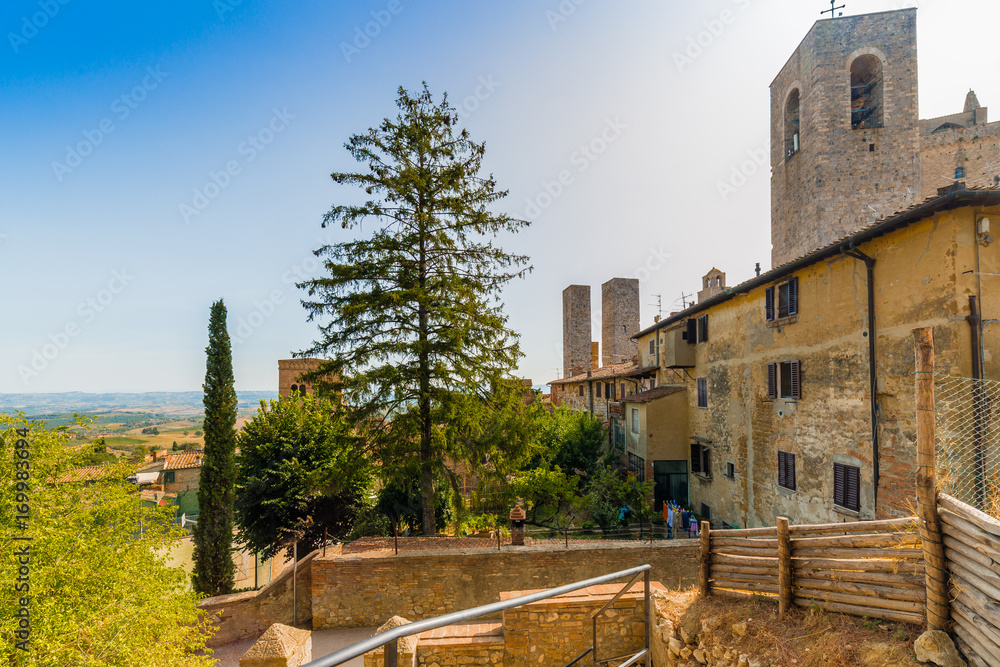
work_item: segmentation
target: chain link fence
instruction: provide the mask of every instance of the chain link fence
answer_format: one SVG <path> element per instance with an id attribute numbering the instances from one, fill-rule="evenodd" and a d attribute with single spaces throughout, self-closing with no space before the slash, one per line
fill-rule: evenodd
<path id="1" fill-rule="evenodd" d="M 940 490 L 1000 520 L 1000 382 L 935 374 L 936 460 L 936 474 Z"/>

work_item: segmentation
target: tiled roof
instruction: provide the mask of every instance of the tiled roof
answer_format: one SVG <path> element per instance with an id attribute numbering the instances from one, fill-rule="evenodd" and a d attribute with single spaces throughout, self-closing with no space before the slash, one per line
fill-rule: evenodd
<path id="1" fill-rule="evenodd" d="M 552 381 L 546 384 L 551 385 L 571 384 L 583 382 L 590 380 L 603 380 L 620 377 L 627 377 L 635 375 L 639 375 L 657 370 L 657 366 L 644 367 L 640 367 L 637 362 L 632 361 L 623 363 L 610 365 L 591 371 L 590 376 L 586 373 L 580 374 L 569 378 L 565 378 Z"/>
<path id="2" fill-rule="evenodd" d="M 102 479 L 108 474 L 108 465 L 99 465 L 97 466 L 89 466 L 76 469 L 67 473 L 57 481 L 60 483 L 69 482 L 90 481 Z"/>
<path id="3" fill-rule="evenodd" d="M 172 470 L 192 468 L 200 468 L 202 464 L 202 452 L 186 452 L 177 454 L 167 454 L 166 461 L 163 470 Z"/>
<path id="4" fill-rule="evenodd" d="M 792 273 L 797 269 L 841 253 L 845 246 L 863 243 L 897 229 L 927 218 L 941 211 L 962 206 L 993 205 L 1000 203 L 1000 188 L 974 186 L 966 187 L 960 184 L 949 189 L 946 193 L 930 197 L 903 210 L 867 225 L 839 239 L 784 263 L 733 287 L 727 287 L 722 293 L 670 316 L 632 336 L 633 340 L 638 339 L 654 331 L 675 323 L 753 289 Z"/>
<path id="5" fill-rule="evenodd" d="M 685 391 L 686 387 L 674 385 L 663 385 L 622 398 L 620 402 L 627 403 L 647 403 L 662 397 L 679 392 Z"/>

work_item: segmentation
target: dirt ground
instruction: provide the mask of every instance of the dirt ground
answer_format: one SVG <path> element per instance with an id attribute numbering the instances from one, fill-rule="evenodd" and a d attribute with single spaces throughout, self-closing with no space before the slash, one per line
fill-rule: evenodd
<path id="1" fill-rule="evenodd" d="M 718 635 L 726 637 L 725 644 L 768 664 L 785 667 L 922 667 L 915 659 L 912 645 L 923 629 L 917 626 L 857 617 L 824 611 L 818 608 L 795 608 L 779 620 L 777 603 L 763 597 L 738 599 L 715 596 L 700 600 L 697 588 L 670 593 L 665 604 L 658 604 L 661 611 L 678 627 L 683 628 L 693 635 L 700 631 L 702 618 L 711 618 L 718 623 Z M 747 622 L 747 634 L 743 637 L 736 637 L 727 629 L 739 622 Z"/>

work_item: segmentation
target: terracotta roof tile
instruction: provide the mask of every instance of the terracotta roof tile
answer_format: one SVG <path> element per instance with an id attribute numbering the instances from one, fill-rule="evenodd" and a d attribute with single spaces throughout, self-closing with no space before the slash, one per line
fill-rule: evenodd
<path id="1" fill-rule="evenodd" d="M 202 452 L 186 452 L 177 454 L 167 454 L 166 461 L 163 470 L 172 470 L 192 468 L 200 468 L 202 464 Z"/>
<path id="2" fill-rule="evenodd" d="M 620 402 L 627 403 L 646 403 L 665 396 L 679 392 L 685 391 L 686 387 L 674 385 L 662 385 L 645 391 L 622 398 Z"/>

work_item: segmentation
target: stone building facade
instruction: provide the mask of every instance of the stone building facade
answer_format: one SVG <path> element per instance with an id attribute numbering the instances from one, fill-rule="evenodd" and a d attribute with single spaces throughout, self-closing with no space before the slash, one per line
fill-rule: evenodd
<path id="1" fill-rule="evenodd" d="M 778 266 L 906 206 L 920 180 L 916 28 L 916 9 L 903 10 L 817 21 L 771 84 L 771 132 L 772 266 Z"/>
<path id="2" fill-rule="evenodd" d="M 916 466 L 912 328 L 933 327 L 939 371 L 971 378 L 973 355 L 969 296 L 977 297 L 984 321 L 1000 312 L 1000 291 L 993 290 L 990 275 L 1000 275 L 1000 248 L 980 234 L 983 219 L 1000 217 L 1000 190 L 969 190 L 956 186 L 951 192 L 763 274 L 647 328 L 636 339 L 641 352 L 652 338 L 661 338 L 657 386 L 684 386 L 684 406 L 660 411 L 664 423 L 687 421 L 685 459 L 660 462 L 688 470 L 689 505 L 719 525 L 746 527 L 773 525 L 777 516 L 788 516 L 793 523 L 839 521 L 910 515 Z M 1000 342 L 1000 328 L 983 328 L 982 351 L 985 378 L 1000 379 L 1000 356 L 991 353 Z M 853 475 L 858 487 L 856 497 L 837 496 L 837 476 Z M 692 356 L 675 354 L 675 346 L 691 347 Z M 707 336 L 702 337 L 698 322 L 705 319 Z M 693 343 L 680 334 L 696 331 Z M 869 298 L 876 318 L 869 322 Z"/>
<path id="3" fill-rule="evenodd" d="M 1000 123 L 988 123 L 986 110 L 970 90 L 962 113 L 921 121 L 918 116 L 916 8 L 817 21 L 771 84 L 771 216 L 772 266 L 778 266 L 936 194 L 958 180 L 970 187 L 1000 186 Z"/>
<path id="4" fill-rule="evenodd" d="M 592 352 L 591 329 L 591 290 L 589 285 L 571 285 L 563 291 L 563 360 L 562 377 L 567 378 L 584 372 L 591 367 Z"/>
<path id="5" fill-rule="evenodd" d="M 921 143 L 921 187 L 922 197 L 933 196 L 939 188 L 948 186 L 955 181 L 962 181 L 969 187 L 994 187 L 1000 184 L 1000 122 L 988 123 L 988 109 L 981 106 L 975 92 L 969 91 L 962 113 L 920 121 Z"/>
<path id="6" fill-rule="evenodd" d="M 293 392 L 308 394 L 314 393 L 314 383 L 307 382 L 302 379 L 303 375 L 317 370 L 325 360 L 313 358 L 297 358 L 278 361 L 279 376 L 278 385 L 280 398 L 287 398 Z"/>
<path id="7" fill-rule="evenodd" d="M 635 355 L 635 345 L 631 338 L 638 332 L 640 319 L 639 292 L 639 279 L 613 278 L 602 285 L 602 366 L 609 366 L 629 361 Z"/>

